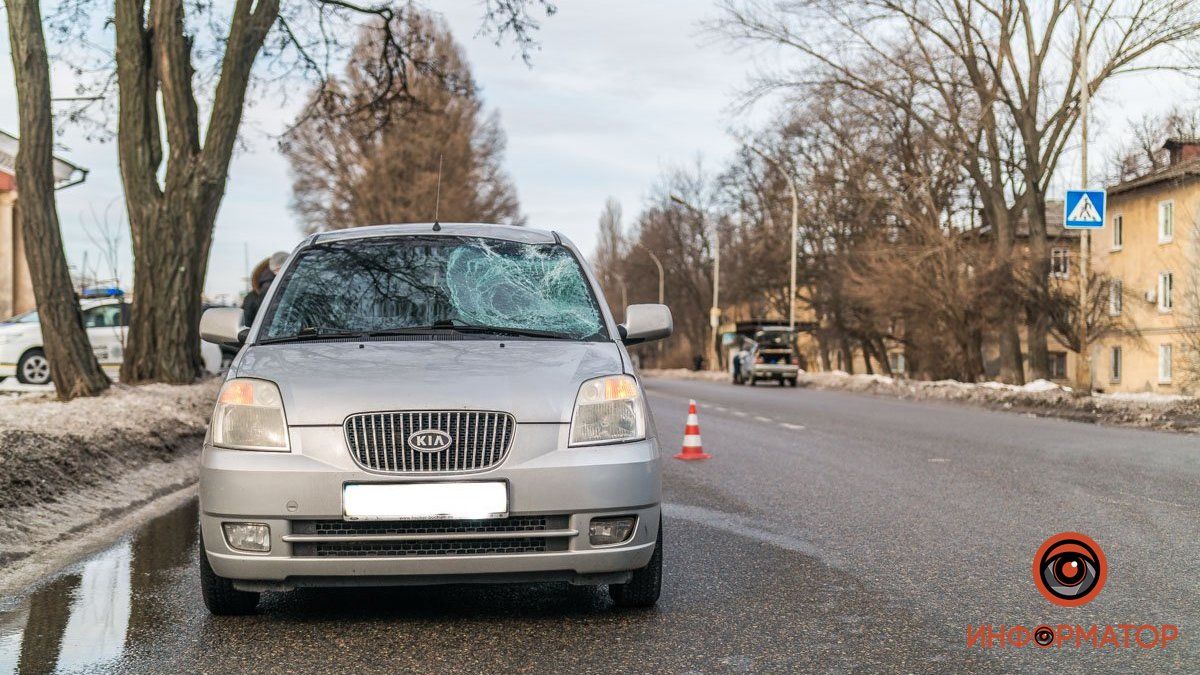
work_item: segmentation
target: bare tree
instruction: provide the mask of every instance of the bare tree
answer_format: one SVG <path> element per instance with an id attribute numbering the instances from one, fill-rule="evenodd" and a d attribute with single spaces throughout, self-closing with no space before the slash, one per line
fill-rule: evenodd
<path id="1" fill-rule="evenodd" d="M 622 220 L 622 210 L 620 202 L 615 197 L 609 197 L 606 201 L 600 216 L 598 226 L 599 232 L 594 257 L 594 265 L 598 272 L 599 280 L 606 297 L 610 299 L 610 307 L 618 317 L 625 307 L 611 307 L 613 299 L 620 297 L 617 293 L 621 284 L 625 283 L 621 276 L 624 272 L 623 266 L 624 250 L 624 236 Z"/>
<path id="2" fill-rule="evenodd" d="M 1106 172 L 1107 182 L 1118 183 L 1163 169 L 1170 163 L 1169 153 L 1164 147 L 1164 141 L 1173 137 L 1192 139 L 1200 137 L 1200 112 L 1188 107 L 1176 106 L 1164 112 L 1150 113 L 1128 123 L 1128 131 L 1124 141 L 1119 143 L 1109 158 Z"/>
<path id="3" fill-rule="evenodd" d="M 442 21 L 412 9 L 391 19 L 397 24 L 389 32 L 403 36 L 405 52 L 411 55 L 404 78 L 408 92 L 398 92 L 379 105 L 365 105 L 377 95 L 376 74 L 387 69 L 379 62 L 381 30 L 365 27 L 342 78 L 320 84 L 313 93 L 313 103 L 281 144 L 294 176 L 293 205 L 309 232 L 383 223 L 431 221 L 435 216 L 445 221 L 522 223 L 516 192 L 502 165 L 505 138 L 496 115 L 486 115 L 466 58 Z M 319 99 L 330 91 L 339 93 L 323 101 Z"/>
<path id="4" fill-rule="evenodd" d="M 340 63 L 362 19 L 380 30 L 378 62 L 384 67 L 372 74 L 377 93 L 362 104 L 368 107 L 386 106 L 390 97 L 407 94 L 408 56 L 403 36 L 392 32 L 395 17 L 410 6 L 342 0 L 239 0 L 228 3 L 117 0 L 107 25 L 115 27 L 116 54 L 104 54 L 76 72 L 92 76 L 80 88 L 99 97 L 102 111 L 115 84 L 117 91 L 117 144 L 132 236 L 135 302 L 121 375 L 125 382 L 190 382 L 200 370 L 198 326 L 202 288 L 216 215 L 222 199 L 247 100 L 273 86 L 283 96 L 300 76 L 318 82 L 329 82 L 331 65 Z M 533 46 L 531 33 L 538 28 L 530 10 L 540 8 L 550 15 L 555 7 L 546 0 L 483 0 L 484 30 L 514 37 L 524 55 Z M 97 0 L 71 0 L 58 9 L 55 32 L 64 45 L 94 45 L 88 37 Z M 338 91 L 331 87 L 315 100 L 325 102 L 338 98 Z M 87 119 L 87 113 L 76 110 L 70 119 Z"/>
<path id="5" fill-rule="evenodd" d="M 98 364 L 84 329 L 64 253 L 55 201 L 52 152 L 53 138 L 49 65 L 39 3 L 35 0 L 5 0 L 18 101 L 20 143 L 16 161 L 16 178 L 20 201 L 16 216 L 22 233 L 42 330 L 45 351 L 58 398 L 66 400 L 79 396 L 94 396 L 108 387 L 109 381 Z"/>
<path id="6" fill-rule="evenodd" d="M 741 42 L 781 46 L 806 58 L 800 71 L 764 76 L 754 95 L 781 90 L 804 90 L 814 81 L 835 83 L 907 111 L 928 123 L 927 130 L 952 145 L 974 148 L 962 162 L 982 203 L 983 219 L 992 232 L 998 262 L 1012 266 L 1014 225 L 1019 211 L 1027 212 L 1032 253 L 1040 266 L 1045 253 L 1045 194 L 1078 117 L 1078 67 L 1060 45 L 1071 42 L 1077 29 L 1067 18 L 1074 7 L 1066 0 L 1043 3 L 973 0 L 930 3 L 917 0 L 860 0 L 849 4 L 835 0 L 807 0 L 769 4 L 760 0 L 726 0 L 721 29 Z M 1200 7 L 1186 0 L 1087 1 L 1088 35 L 1097 63 L 1091 65 L 1090 92 L 1118 75 L 1157 68 L 1183 69 L 1193 65 L 1170 60 L 1163 53 L 1192 43 L 1200 28 Z M 1016 319 L 1006 319 L 1000 326 L 1001 379 L 1015 383 L 1023 379 Z M 1046 368 L 1045 337 L 1047 322 L 1035 307 L 1030 326 L 1034 375 L 1040 375 Z M 1019 304 L 1015 288 L 1000 297 L 1014 318 Z M 897 84 L 916 80 L 923 85 L 918 92 Z"/>

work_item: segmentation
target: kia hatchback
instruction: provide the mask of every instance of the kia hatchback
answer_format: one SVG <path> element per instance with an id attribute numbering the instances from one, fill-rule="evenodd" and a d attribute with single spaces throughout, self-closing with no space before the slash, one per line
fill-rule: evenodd
<path id="1" fill-rule="evenodd" d="M 206 311 L 200 329 L 205 340 L 240 348 L 220 392 L 203 450 L 200 482 L 201 582 L 205 603 L 215 615 L 253 612 L 262 591 L 324 586 L 564 581 L 607 586 L 617 606 L 651 607 L 660 595 L 662 556 L 660 454 L 652 420 L 625 346 L 669 336 L 671 312 L 663 305 L 628 306 L 624 324 L 616 325 L 594 277 L 573 244 L 554 232 L 495 225 L 435 224 L 367 227 L 312 235 L 293 252 L 264 300 L 253 327 L 240 326 L 241 310 L 220 308 Z"/>

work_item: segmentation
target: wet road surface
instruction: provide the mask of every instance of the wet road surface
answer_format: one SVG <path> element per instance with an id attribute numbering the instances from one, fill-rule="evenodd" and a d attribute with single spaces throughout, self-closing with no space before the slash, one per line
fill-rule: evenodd
<path id="1" fill-rule="evenodd" d="M 650 400 L 666 451 L 679 445 L 688 397 L 699 400 L 704 444 L 715 459 L 692 464 L 665 459 L 665 595 L 655 611 L 617 611 L 602 590 L 554 584 L 311 591 L 265 595 L 257 616 L 214 619 L 205 612 L 198 592 L 195 502 L 157 518 L 110 548 L 64 571 L 23 597 L 0 600 L 0 672 L 773 672 L 1094 670 L 1187 670 L 1200 664 L 1199 546 L 1195 537 L 1200 506 L 1200 442 L 1195 438 L 828 392 L 659 380 L 649 382 Z M 966 628 L 981 623 L 1014 625 L 1173 623 L 1181 636 L 1162 649 L 966 648 Z M 1070 528 L 1090 535 L 1102 544 L 1110 565 L 1108 584 L 1094 602 L 1079 608 L 1055 608 L 1034 591 L 1030 569 L 1035 550 L 1048 535 Z"/>

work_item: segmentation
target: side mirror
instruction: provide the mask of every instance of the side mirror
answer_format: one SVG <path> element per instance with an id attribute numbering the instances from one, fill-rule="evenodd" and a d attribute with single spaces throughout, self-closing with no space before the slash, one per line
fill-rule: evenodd
<path id="1" fill-rule="evenodd" d="M 217 344 L 234 347 L 243 344 L 248 333 L 249 329 L 241 325 L 243 311 L 239 308 L 225 307 L 207 309 L 203 314 L 200 323 L 200 335 L 203 340 Z"/>
<path id="2" fill-rule="evenodd" d="M 673 321 L 670 309 L 666 305 L 658 304 L 638 304 L 628 306 L 626 310 L 626 318 L 625 323 L 618 326 L 623 343 L 627 345 L 633 345 L 669 337 L 673 330 Z"/>

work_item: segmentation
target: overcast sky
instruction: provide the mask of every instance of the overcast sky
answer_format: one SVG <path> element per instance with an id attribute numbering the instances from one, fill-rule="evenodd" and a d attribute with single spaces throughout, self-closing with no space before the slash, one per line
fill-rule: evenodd
<path id="1" fill-rule="evenodd" d="M 607 195 L 618 197 L 631 216 L 661 168 L 694 161 L 699 154 L 714 166 L 733 150 L 725 129 L 734 121 L 727 113 L 729 101 L 745 80 L 748 67 L 700 31 L 699 22 L 713 14 L 711 4 L 692 0 L 620 1 L 578 0 L 558 3 L 558 14 L 542 22 L 541 47 L 528 67 L 517 57 L 511 43 L 497 47 L 489 37 L 475 37 L 480 23 L 480 6 L 472 0 L 427 3 L 443 13 L 457 39 L 464 46 L 489 108 L 499 110 L 508 138 L 506 161 L 531 226 L 560 230 L 590 253 L 596 221 Z M 247 133 L 249 147 L 236 154 L 217 224 L 206 289 L 209 294 L 236 293 L 243 288 L 246 251 L 252 264 L 278 249 L 290 249 L 302 237 L 290 208 L 289 169 L 266 132 Z M 113 218 L 124 218 L 115 144 L 87 141 L 79 131 L 67 130 L 57 154 L 91 170 L 85 184 L 59 192 L 59 207 L 70 263 L 78 266 L 87 250 L 90 266 L 98 255 L 82 224 L 109 210 Z M 0 128 L 16 134 L 18 125 L 6 26 L 2 28 L 0 70 Z M 272 131 L 295 112 L 261 100 L 246 113 L 256 129 Z M 126 287 L 131 285 L 129 253 L 124 253 L 121 273 Z M 69 83 L 55 81 L 55 95 L 71 95 Z"/>
<path id="2" fill-rule="evenodd" d="M 507 44 L 497 48 L 488 37 L 476 37 L 481 10 L 475 0 L 445 0 L 434 3 L 466 50 L 488 106 L 499 111 L 508 137 L 507 164 L 531 226 L 561 230 L 590 254 L 596 221 L 607 195 L 621 200 L 628 221 L 638 210 L 645 194 L 662 169 L 703 159 L 708 167 L 716 169 L 734 150 L 726 129 L 764 119 L 769 111 L 760 105 L 750 121 L 731 111 L 729 104 L 755 67 L 746 53 L 732 53 L 721 41 L 704 32 L 698 24 L 714 15 L 713 4 L 699 0 L 572 0 L 558 3 L 558 14 L 542 22 L 541 47 L 528 68 Z M 255 131 L 246 134 L 248 146 L 235 156 L 217 226 L 206 287 L 208 294 L 235 294 L 244 288 L 244 258 L 252 265 L 275 250 L 292 248 L 301 239 L 296 219 L 288 208 L 291 178 L 269 135 L 296 112 L 273 101 L 259 101 L 246 113 Z M 98 254 L 83 225 L 108 210 L 114 219 L 124 218 L 114 143 L 88 142 L 78 130 L 68 130 L 61 140 L 59 155 L 90 170 L 87 182 L 59 193 L 59 208 L 70 263 L 78 266 L 86 251 L 92 263 Z M 1144 77 L 1113 83 L 1097 103 L 1100 121 L 1107 117 L 1108 129 L 1124 129 L 1123 117 L 1161 108 L 1184 97 L 1180 83 Z M 18 126 L 6 27 L 0 13 L 0 44 L 5 57 L 0 60 L 0 128 L 16 134 Z M 131 265 L 126 251 L 119 271 L 126 286 L 131 286 Z M 71 83 L 55 78 L 55 95 L 71 95 Z M 1060 174 L 1078 175 L 1065 164 Z M 1095 147 L 1092 156 L 1103 157 L 1103 147 Z"/>

